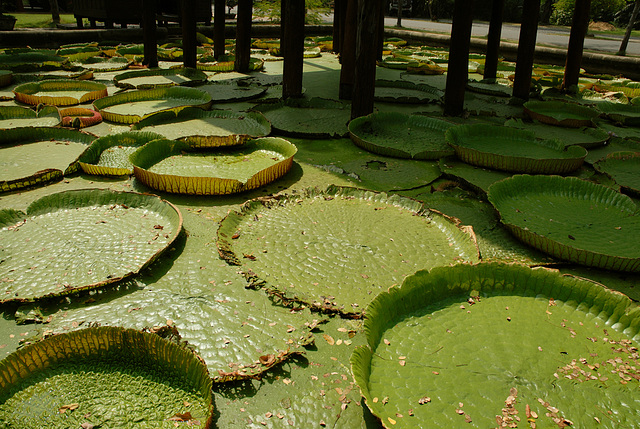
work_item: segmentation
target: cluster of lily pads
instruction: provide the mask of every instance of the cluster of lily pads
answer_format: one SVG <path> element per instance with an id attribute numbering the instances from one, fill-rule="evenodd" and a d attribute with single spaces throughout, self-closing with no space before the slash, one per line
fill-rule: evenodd
<path id="1" fill-rule="evenodd" d="M 39 323 L 38 338 L 0 361 L 0 422 L 21 427 L 637 427 L 640 316 L 637 304 L 593 281 L 549 268 L 608 271 L 633 278 L 640 271 L 640 130 L 636 83 L 607 76 L 584 76 L 573 94 L 559 92 L 558 68 L 535 68 L 532 100 L 522 105 L 508 103 L 510 64 L 499 66 L 506 73 L 495 82 L 469 82 L 471 97 L 481 97 L 480 108 L 468 98 L 469 118 L 445 118 L 441 114 L 446 53 L 432 48 L 410 48 L 398 39 L 389 39 L 376 84 L 376 113 L 350 120 L 350 104 L 325 97 L 279 100 L 279 40 L 254 41 L 254 63 L 265 68 L 240 77 L 233 72 L 233 60 L 217 59 L 221 69 L 211 69 L 210 41 L 200 35 L 200 62 L 196 71 L 172 63 L 182 59 L 179 44 L 158 48 L 163 68 L 137 70 L 141 46 L 102 47 L 98 44 L 62 48 L 57 52 L 6 51 L 0 62 L 13 71 L 1 74 L 25 81 L 11 88 L 6 105 L 0 106 L 0 154 L 6 167 L 0 191 L 20 191 L 28 198 L 34 186 L 49 185 L 62 178 L 82 189 L 54 192 L 39 188 L 45 196 L 30 201 L 25 211 L 3 206 L 0 211 L 0 302 L 17 323 Z M 281 179 L 294 167 L 293 158 L 303 165 L 304 175 L 322 175 L 316 187 L 298 189 Z M 330 39 L 309 40 L 307 57 L 330 48 Z M 472 56 L 469 70 L 482 69 L 483 56 Z M 121 190 L 131 185 L 164 197 Z M 126 63 L 127 70 L 108 70 L 106 63 Z M 266 408 L 248 399 L 263 392 Z M 220 196 L 245 192 L 231 204 Z M 357 186 L 324 186 L 329 179 Z M 375 418 L 363 417 L 361 399 Z M 5 193 L 7 201 L 19 200 L 21 193 Z M 336 57 L 324 58 L 336 70 Z"/>

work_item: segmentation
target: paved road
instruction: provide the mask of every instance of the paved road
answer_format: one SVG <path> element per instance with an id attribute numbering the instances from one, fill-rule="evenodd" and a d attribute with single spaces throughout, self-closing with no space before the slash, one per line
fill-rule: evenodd
<path id="1" fill-rule="evenodd" d="M 537 44 L 543 46 L 566 49 L 569 41 L 569 29 L 541 25 L 538 29 Z M 622 36 L 615 36 L 589 35 L 585 38 L 584 45 L 585 51 L 616 54 L 620 47 Z M 451 34 L 451 22 L 444 21 L 435 22 L 425 19 L 402 18 L 402 28 L 424 30 L 442 34 Z M 519 38 L 520 24 L 504 23 L 501 34 L 502 40 L 517 43 Z M 473 22 L 472 37 L 486 38 L 489 26 L 487 22 Z M 631 38 L 627 47 L 627 55 L 640 56 L 640 38 Z M 385 26 L 395 26 L 397 22 L 397 17 L 385 17 Z M 326 15 L 325 22 L 332 23 L 333 15 Z"/>

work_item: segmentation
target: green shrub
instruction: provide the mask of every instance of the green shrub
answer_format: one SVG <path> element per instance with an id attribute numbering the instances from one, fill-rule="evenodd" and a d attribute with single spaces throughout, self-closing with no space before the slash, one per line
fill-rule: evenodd
<path id="1" fill-rule="evenodd" d="M 624 8 L 626 4 L 625 0 L 591 0 L 590 17 L 591 21 L 612 21 L 615 13 Z M 554 11 L 551 18 L 551 22 L 560 25 L 571 25 L 572 21 L 575 4 L 575 0 L 558 0 L 554 6 Z"/>
<path id="2" fill-rule="evenodd" d="M 265 0 L 254 2 L 254 17 L 266 18 L 268 20 L 274 23 L 279 23 L 281 20 L 281 0 Z M 305 20 L 305 24 L 318 24 L 322 22 L 321 15 L 322 14 L 330 11 L 325 5 L 326 1 L 320 0 L 305 0 L 305 4 L 307 9 Z"/>

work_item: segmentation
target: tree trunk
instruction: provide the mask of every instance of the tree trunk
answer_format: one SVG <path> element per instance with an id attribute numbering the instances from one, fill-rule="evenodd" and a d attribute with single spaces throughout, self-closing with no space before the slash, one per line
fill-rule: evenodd
<path id="1" fill-rule="evenodd" d="M 568 46 L 564 77 L 562 89 L 567 90 L 577 86 L 578 82 L 584 44 L 584 38 L 587 32 L 589 20 L 589 16 L 591 0 L 576 0 L 574 13 L 572 21 L 571 31 Z"/>
<path id="2" fill-rule="evenodd" d="M 616 55 L 624 56 L 626 53 L 627 46 L 636 20 L 640 11 L 640 0 L 636 0 L 632 14 L 624 36 L 619 50 Z"/>
<path id="3" fill-rule="evenodd" d="M 304 0 L 285 0 L 288 6 L 284 18 L 281 22 L 283 29 L 284 38 L 281 42 L 281 51 L 284 55 L 283 76 L 283 99 L 294 97 L 302 97 L 303 66 L 304 46 L 304 35 L 305 17 L 306 9 Z"/>
<path id="4" fill-rule="evenodd" d="M 499 60 L 499 50 L 503 18 L 504 0 L 492 0 L 492 10 L 487 41 L 487 48 L 485 62 L 484 79 L 496 79 L 497 71 L 497 67 Z"/>
<path id="5" fill-rule="evenodd" d="M 225 0 L 214 0 L 214 56 L 217 60 L 221 56 L 225 54 L 225 29 L 226 23 L 225 18 L 226 7 Z"/>
<path id="6" fill-rule="evenodd" d="M 346 11 L 343 36 L 341 43 L 341 51 L 340 53 L 341 67 L 339 93 L 339 99 L 352 100 L 354 82 L 356 49 L 357 17 L 358 11 L 358 0 L 346 0 Z"/>
<path id="7" fill-rule="evenodd" d="M 60 16 L 58 2 L 57 0 L 49 0 L 50 7 L 52 16 L 52 20 L 54 24 L 59 24 L 60 22 Z"/>
<path id="8" fill-rule="evenodd" d="M 378 29 L 380 22 L 379 15 L 382 11 L 381 0 L 358 0 L 357 5 L 358 11 L 356 45 L 355 78 L 351 110 L 351 119 L 372 113 L 374 109 L 375 82 L 376 72 L 377 47 Z"/>
<path id="9" fill-rule="evenodd" d="M 473 17 L 473 0 L 455 0 L 449 52 L 449 59 L 444 100 L 444 111 L 445 115 L 454 116 L 462 115 L 464 111 L 464 98 L 468 77 L 468 65 L 470 41 Z"/>
<path id="10" fill-rule="evenodd" d="M 398 0 L 397 17 L 396 27 L 402 27 L 402 22 L 401 24 L 402 18 L 402 13 L 403 1 L 405 0 Z"/>
<path id="11" fill-rule="evenodd" d="M 249 72 L 251 44 L 251 36 L 252 14 L 253 0 L 239 0 L 237 7 L 236 41 L 235 64 L 235 70 L 240 73 L 244 73 Z"/>
<path id="12" fill-rule="evenodd" d="M 553 6 L 554 0 L 545 0 L 545 2 L 542 9 L 540 19 L 540 24 L 547 25 L 549 24 L 551 15 L 553 11 Z"/>
<path id="13" fill-rule="evenodd" d="M 537 33 L 538 20 L 540 7 L 540 0 L 524 0 L 522 19 L 517 54 L 515 75 L 513 89 L 513 96 L 526 101 L 529 99 L 532 71 L 533 66 Z"/>

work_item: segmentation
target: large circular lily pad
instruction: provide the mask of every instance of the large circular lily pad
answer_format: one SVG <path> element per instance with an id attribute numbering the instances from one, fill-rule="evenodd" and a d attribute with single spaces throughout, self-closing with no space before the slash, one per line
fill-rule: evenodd
<path id="1" fill-rule="evenodd" d="M 64 295 L 82 290 L 93 289 L 130 277 L 146 267 L 171 245 L 182 229 L 182 217 L 173 205 L 152 195 L 96 189 L 56 193 L 32 202 L 25 213 L 10 209 L 0 210 L 0 261 L 0 278 L 3 291 L 0 302 L 13 301 L 26 301 L 46 297 Z"/>
<path id="2" fill-rule="evenodd" d="M 402 197 L 351 188 L 330 187 L 325 191 L 310 189 L 299 195 L 278 195 L 247 202 L 240 213 L 231 213 L 221 223 L 218 233 L 218 245 L 221 255 L 231 263 L 240 265 L 252 286 L 263 286 L 286 301 L 301 302 L 319 310 L 341 313 L 356 318 L 376 294 L 399 282 L 406 276 L 421 268 L 452 264 L 458 261 L 478 261 L 478 251 L 472 231 L 468 228 L 460 228 L 455 220 L 426 208 L 419 202 Z"/>
<path id="3" fill-rule="evenodd" d="M 454 149 L 458 157 L 464 162 L 478 166 L 513 172 L 555 174 L 565 174 L 580 168 L 588 152 L 583 147 L 573 146 L 566 148 L 561 142 L 553 140 L 536 140 L 534 133 L 525 130 L 486 124 L 474 124 L 470 125 L 461 125 L 450 128 L 446 131 L 446 140 Z"/>
<path id="4" fill-rule="evenodd" d="M 601 114 L 598 110 L 588 107 L 566 102 L 558 101 L 540 101 L 534 100 L 524 103 L 524 112 L 532 118 L 541 122 L 554 125 L 576 128 L 588 126 L 593 126 L 593 121 Z"/>
<path id="5" fill-rule="evenodd" d="M 608 118 L 616 122 L 618 122 L 628 126 L 640 126 L 640 106 L 636 105 L 613 103 L 608 102 L 606 103 L 600 103 L 598 107 Z"/>
<path id="6" fill-rule="evenodd" d="M 64 175 L 71 174 L 78 170 L 78 158 L 97 136 L 74 130 L 46 127 L 21 127 L 3 130 L 0 134 L 0 192 L 5 192 L 43 184 L 56 180 L 60 180 Z"/>
<path id="7" fill-rule="evenodd" d="M 278 179 L 290 170 L 297 148 L 287 140 L 273 137 L 265 137 L 252 140 L 240 147 L 216 151 L 197 151 L 187 143 L 173 140 L 156 140 L 148 143 L 129 157 L 134 166 L 134 174 L 137 179 L 151 188 L 167 192 L 197 195 L 221 195 L 241 192 L 259 187 Z"/>
<path id="8" fill-rule="evenodd" d="M 56 107 L 52 106 L 45 106 L 41 109 L 37 111 L 28 108 L 17 106 L 0 106 L 0 129 L 14 128 L 31 126 L 32 127 L 53 127 L 59 125 L 61 121 L 60 113 Z"/>
<path id="9" fill-rule="evenodd" d="M 611 177 L 614 181 L 625 189 L 637 195 L 640 195 L 640 152 L 615 152 L 594 164 L 594 168 L 600 172 L 604 173 Z"/>
<path id="10" fill-rule="evenodd" d="M 309 137 L 324 138 L 344 136 L 348 133 L 347 125 L 351 117 L 350 105 L 337 101 L 318 98 L 304 99 L 295 99 L 291 98 L 280 102 L 259 105 L 253 108 L 263 114 L 271 123 L 274 129 L 283 134 L 300 137 Z"/>
<path id="11" fill-rule="evenodd" d="M 178 345 L 155 334 L 114 327 L 97 327 L 54 336 L 21 349 L 0 361 L 0 420 L 6 428 L 84 428 L 105 427 L 132 428 L 139 427 L 174 428 L 176 424 L 210 429 L 213 419 L 212 383 L 205 365 L 198 356 L 186 347 Z"/>
<path id="12" fill-rule="evenodd" d="M 537 139 L 550 140 L 554 139 L 561 141 L 565 146 L 578 145 L 589 149 L 603 145 L 610 139 L 611 135 L 605 130 L 601 128 L 586 127 L 578 128 L 572 128 L 553 126 L 535 121 L 531 123 L 516 119 L 508 119 L 504 125 L 515 128 L 524 129 L 534 132 Z"/>
<path id="13" fill-rule="evenodd" d="M 39 82 L 30 82 L 16 86 L 13 91 L 14 92 L 16 101 L 31 105 L 46 104 L 60 106 L 73 105 L 93 101 L 107 96 L 107 89 L 105 85 L 98 82 L 94 82 L 74 80 L 46 80 Z"/>
<path id="14" fill-rule="evenodd" d="M 349 124 L 350 137 L 354 143 L 368 151 L 387 156 L 402 158 L 425 159 L 436 159 L 453 154 L 452 150 L 445 141 L 445 131 L 454 125 L 444 121 L 419 115 L 409 115 L 393 112 L 381 112 L 354 119 Z"/>
<path id="15" fill-rule="evenodd" d="M 416 84 L 412 82 L 404 81 L 376 80 L 375 85 L 375 93 L 374 97 L 376 101 L 414 104 L 423 103 L 438 102 L 444 94 L 441 90 L 426 84 Z"/>
<path id="16" fill-rule="evenodd" d="M 619 271 L 640 271 L 640 221 L 635 204 L 630 198 L 607 187 L 572 177 L 517 175 L 494 184 L 489 189 L 488 198 L 500 214 L 503 224 L 520 240 L 554 257 L 584 265 Z"/>
<path id="17" fill-rule="evenodd" d="M 207 79 L 207 75 L 202 71 L 191 68 L 180 67 L 182 68 L 142 70 L 128 71 L 115 76 L 113 80 L 115 85 L 120 88 L 131 89 L 151 89 L 163 87 L 178 86 L 194 86 L 203 84 Z"/>
<path id="18" fill-rule="evenodd" d="M 165 138 L 161 134 L 144 131 L 131 131 L 117 134 L 113 134 L 98 138 L 94 141 L 84 153 L 80 156 L 79 161 L 80 166 L 85 173 L 94 175 L 113 176 L 118 176 L 129 175 L 133 173 L 133 165 L 129 160 L 129 156 L 139 148 L 150 141 Z"/>
<path id="19" fill-rule="evenodd" d="M 189 106 L 193 106 L 208 110 L 212 103 L 211 98 L 208 94 L 195 88 L 175 87 L 130 91 L 106 97 L 94 102 L 95 109 L 99 111 L 105 120 L 118 123 L 130 124 L 135 123 L 155 113 L 163 111 L 178 111 Z"/>
<path id="20" fill-rule="evenodd" d="M 271 131 L 271 125 L 263 115 L 257 112 L 238 112 L 226 110 L 213 110 L 207 111 L 197 108 L 188 107 L 177 112 L 169 111 L 152 115 L 133 125 L 132 129 L 149 131 L 161 134 L 168 139 L 184 141 L 195 147 L 216 147 L 241 145 L 254 138 L 267 136 Z"/>
<path id="21" fill-rule="evenodd" d="M 421 271 L 406 279 L 402 286 L 380 294 L 366 309 L 365 329 L 368 345 L 355 349 L 351 359 L 353 373 L 368 406 L 386 428 L 468 427 L 475 428 L 510 427 L 556 428 L 561 427 L 637 427 L 637 408 L 640 403 L 638 342 L 640 323 L 640 309 L 627 297 L 586 280 L 561 275 L 555 271 L 492 263 L 472 266 L 465 265 Z"/>

